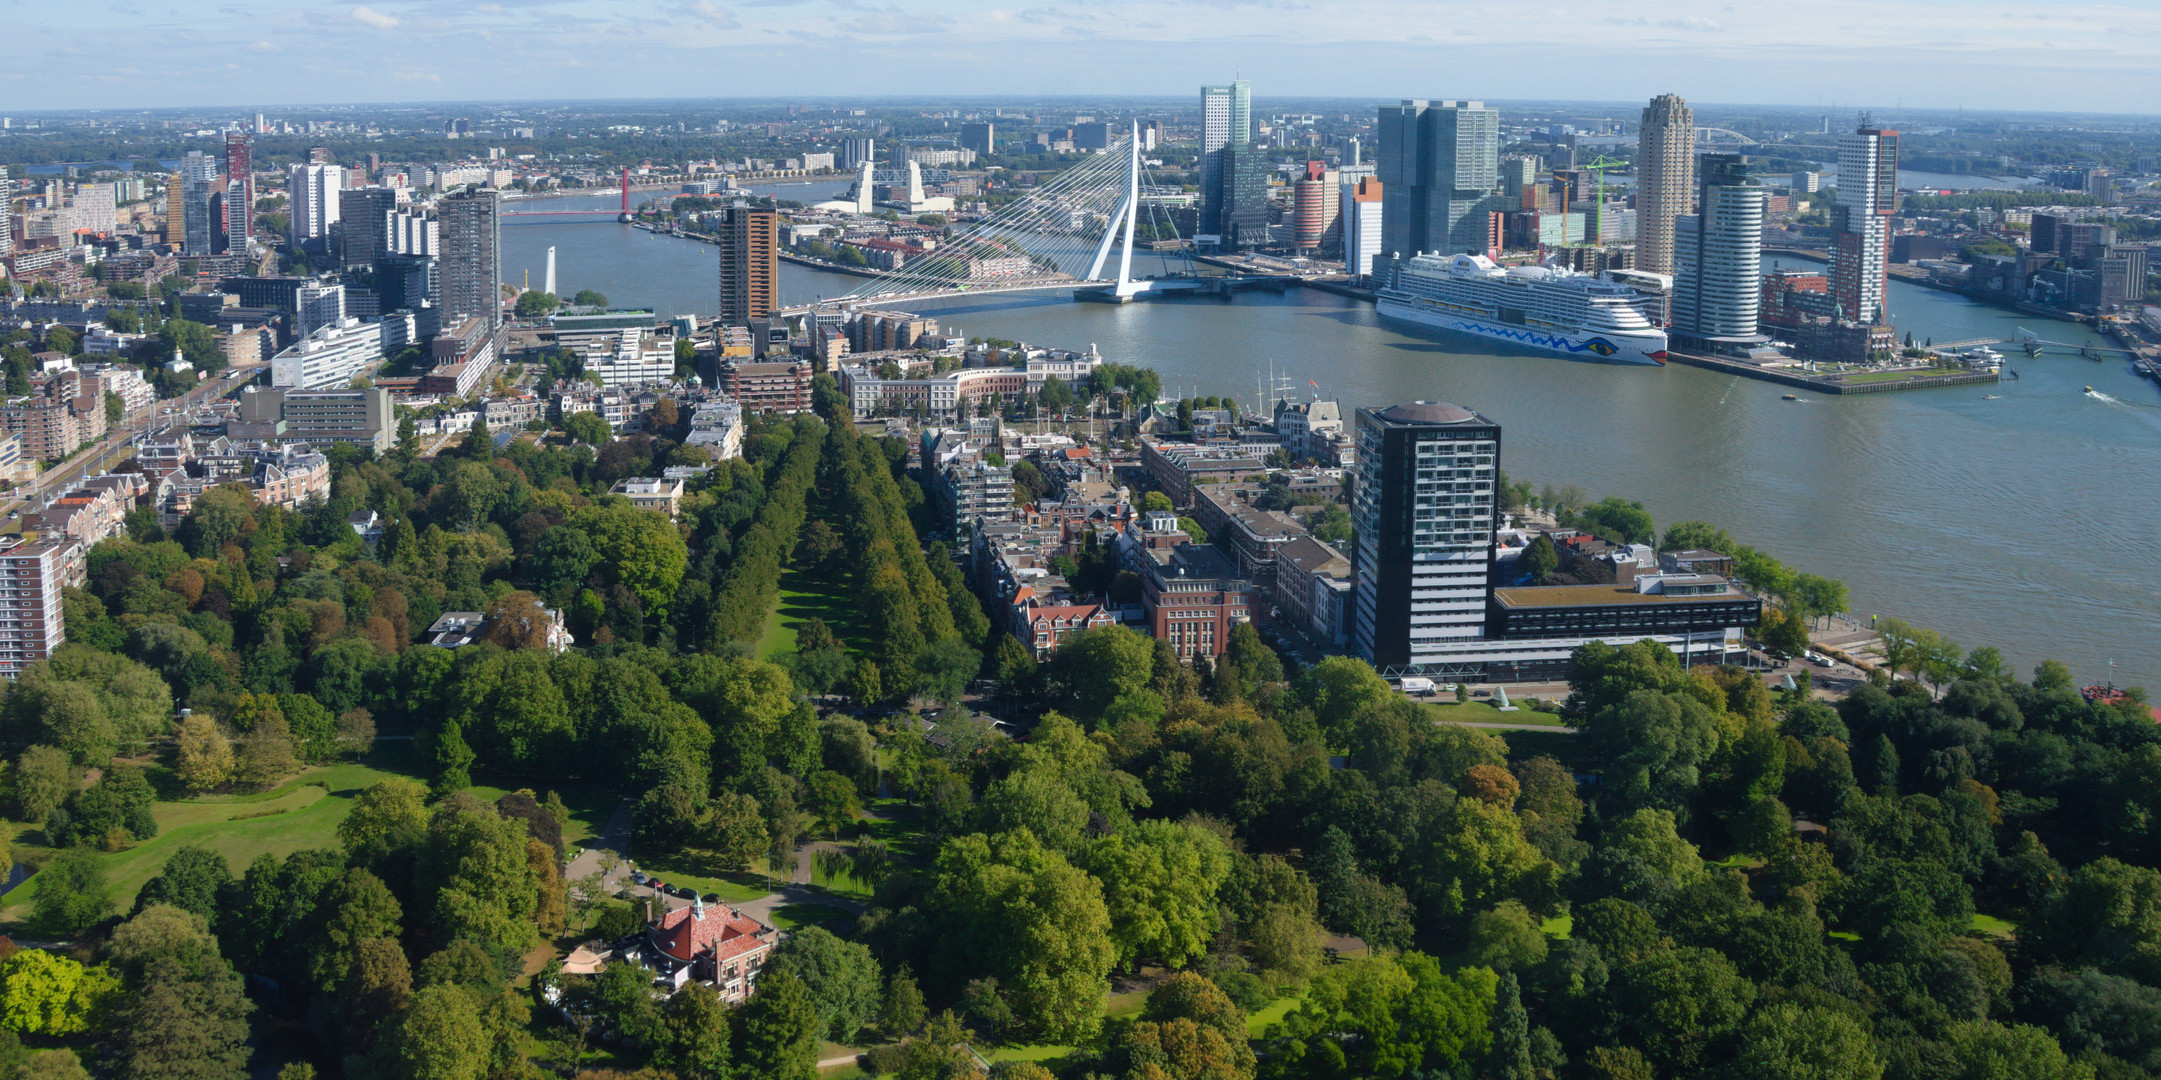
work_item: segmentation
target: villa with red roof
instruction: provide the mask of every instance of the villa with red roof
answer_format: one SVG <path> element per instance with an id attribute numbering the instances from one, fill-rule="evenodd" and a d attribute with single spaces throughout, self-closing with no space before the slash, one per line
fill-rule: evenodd
<path id="1" fill-rule="evenodd" d="M 728 1004 L 741 1004 L 754 992 L 756 980 L 775 942 L 775 929 L 724 905 L 709 908 L 700 900 L 667 911 L 649 923 L 645 940 L 652 950 L 674 966 L 672 980 L 677 988 L 692 979 L 711 984 Z"/>

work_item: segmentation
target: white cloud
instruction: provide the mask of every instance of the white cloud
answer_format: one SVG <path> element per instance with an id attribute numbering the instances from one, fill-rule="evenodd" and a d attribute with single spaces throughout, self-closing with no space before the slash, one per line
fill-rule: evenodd
<path id="1" fill-rule="evenodd" d="M 438 83 L 442 81 L 441 76 L 435 73 L 412 71 L 400 71 L 393 74 L 394 78 L 401 81 L 426 82 Z"/>
<path id="2" fill-rule="evenodd" d="M 263 41 L 259 40 L 251 46 L 255 50 L 260 51 L 273 52 L 282 51 L 279 46 L 268 41 Z"/>
<path id="3" fill-rule="evenodd" d="M 355 7 L 351 14 L 354 19 L 368 25 L 381 29 L 391 29 L 396 27 L 399 22 L 397 18 L 377 11 L 364 5 Z"/>
<path id="4" fill-rule="evenodd" d="M 719 7 L 709 0 L 693 0 L 683 8 L 685 13 L 696 20 L 721 29 L 739 29 L 742 25 L 733 12 Z"/>

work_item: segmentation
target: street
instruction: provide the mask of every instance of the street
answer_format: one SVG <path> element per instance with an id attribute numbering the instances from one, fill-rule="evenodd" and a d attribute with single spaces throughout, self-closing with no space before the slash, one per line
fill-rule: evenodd
<path id="1" fill-rule="evenodd" d="M 54 492 L 60 492 L 84 478 L 106 470 L 128 457 L 133 439 L 147 431 L 163 431 L 182 421 L 189 411 L 234 389 L 260 374 L 266 366 L 258 364 L 232 368 L 205 380 L 182 397 L 157 401 L 148 411 L 110 430 L 102 440 L 0 497 L 0 509 L 8 519 L 16 516 L 25 503 Z"/>

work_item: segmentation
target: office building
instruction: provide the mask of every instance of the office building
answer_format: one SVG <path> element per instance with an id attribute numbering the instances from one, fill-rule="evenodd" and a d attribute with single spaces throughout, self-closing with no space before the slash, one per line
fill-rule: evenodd
<path id="1" fill-rule="evenodd" d="M 476 316 L 487 319 L 491 328 L 501 323 L 499 195 L 494 189 L 466 188 L 446 195 L 438 201 L 441 254 L 441 320 L 444 325 L 456 325 L 464 318 Z"/>
<path id="2" fill-rule="evenodd" d="M 1373 273 L 1377 258 L 1382 254 L 1384 205 L 1382 184 L 1376 177 L 1364 176 L 1353 183 L 1343 183 L 1339 205 L 1344 259 L 1347 273 L 1355 277 L 1364 277 Z"/>
<path id="3" fill-rule="evenodd" d="M 1789 186 L 1792 193 L 1796 195 L 1817 193 L 1821 187 L 1821 177 L 1819 173 L 1811 171 L 1796 171 L 1791 174 L 1789 181 Z"/>
<path id="4" fill-rule="evenodd" d="M 13 252 L 12 224 L 12 180 L 0 170 L 0 257 L 6 257 Z"/>
<path id="5" fill-rule="evenodd" d="M 342 258 L 346 269 L 371 267 L 376 260 L 391 252 L 391 220 L 396 208 L 395 191 L 384 187 L 360 187 L 340 191 L 338 195 Z"/>
<path id="6" fill-rule="evenodd" d="M 978 154 L 991 154 L 996 152 L 994 124 L 988 122 L 971 122 L 962 125 L 960 133 L 960 145 L 965 149 L 973 151 Z"/>
<path id="7" fill-rule="evenodd" d="M 343 169 L 334 165 L 314 164 L 294 164 L 288 171 L 289 221 L 289 239 L 295 247 L 322 246 L 339 220 Z"/>
<path id="8" fill-rule="evenodd" d="M 1225 248 L 1244 248 L 1262 245 L 1269 241 L 1268 176 L 1271 164 L 1266 153 L 1249 143 L 1238 143 L 1217 150 L 1214 156 L 1219 162 L 1218 175 L 1217 215 L 1212 223 L 1215 233 Z"/>
<path id="9" fill-rule="evenodd" d="M 26 666 L 47 659 L 64 641 L 63 588 L 80 584 L 85 573 L 83 544 L 71 537 L 46 538 L 0 550 L 0 677 L 13 678 Z"/>
<path id="10" fill-rule="evenodd" d="M 311 333 L 275 355 L 271 361 L 271 386 L 281 388 L 316 390 L 344 388 L 384 359 L 382 324 L 364 322 L 356 318 L 345 318 L 336 323 L 317 327 Z"/>
<path id="11" fill-rule="evenodd" d="M 1652 99 L 1642 112 L 1637 163 L 1637 268 L 1657 273 L 1674 274 L 1675 220 L 1692 212 L 1695 189 L 1695 127 L 1691 108 L 1679 95 L 1664 94 Z"/>
<path id="12" fill-rule="evenodd" d="M 254 235 L 254 211 L 256 195 L 251 153 L 251 135 L 242 129 L 227 132 L 225 139 L 225 173 L 227 177 L 226 210 L 227 249 L 236 253 L 247 252 Z"/>
<path id="13" fill-rule="evenodd" d="M 1700 213 L 1679 215 L 1673 238 L 1674 277 L 1671 331 L 1678 337 L 1708 344 L 1737 345 L 1759 342 L 1758 317 L 1762 290 L 1761 241 L 1767 193 L 1748 176 L 1746 158 L 1736 154 L 1708 154 L 1699 163 L 1700 181 L 1696 198 Z M 1638 257 L 1645 255 L 1639 240 Z"/>
<path id="14" fill-rule="evenodd" d="M 852 137 L 842 141 L 839 157 L 839 167 L 846 169 L 855 168 L 866 162 L 875 162 L 875 139 L 868 137 Z"/>
<path id="15" fill-rule="evenodd" d="M 214 247 L 217 229 L 212 220 L 212 198 L 219 186 L 218 161 L 202 151 L 188 151 L 181 163 L 180 204 L 178 208 L 183 224 L 183 252 L 189 256 L 208 256 L 216 253 Z M 175 211 L 168 194 L 168 215 Z"/>
<path id="16" fill-rule="evenodd" d="M 1401 104 L 1380 106 L 1377 128 L 1379 144 L 1376 174 L 1383 186 L 1383 260 L 1423 253 L 1485 253 L 1492 245 L 1491 196 L 1498 184 L 1498 112 L 1477 101 L 1445 101 L 1435 104 L 1419 99 L 1405 99 Z"/>
<path id="17" fill-rule="evenodd" d="M 1383 408 L 1361 407 L 1355 417 L 1358 480 L 1354 494 L 1353 598 L 1351 639 L 1355 652 L 1386 675 L 1442 663 L 1443 645 L 1483 638 L 1494 546 L 1495 480 L 1499 470 L 1501 430 L 1497 423 L 1457 405 L 1420 401 Z"/>
<path id="18" fill-rule="evenodd" d="M 1110 147 L 1113 136 L 1112 124 L 1103 122 L 1093 122 L 1073 125 L 1071 138 L 1077 151 L 1103 151 Z"/>
<path id="19" fill-rule="evenodd" d="M 387 451 L 395 441 L 397 422 L 386 388 L 318 390 L 252 387 L 245 388 L 239 397 L 239 419 L 227 427 L 230 435 L 238 428 L 238 437 L 257 438 L 281 444 L 345 442 L 374 448 L 378 453 Z"/>
<path id="20" fill-rule="evenodd" d="M 1202 202 L 1200 233 L 1225 236 L 1229 231 L 1224 214 L 1223 193 L 1225 188 L 1223 151 L 1229 147 L 1251 145 L 1250 86 L 1242 81 L 1226 85 L 1201 87 L 1202 136 L 1199 159 Z"/>
<path id="21" fill-rule="evenodd" d="M 301 285 L 295 294 L 294 307 L 294 329 L 297 336 L 305 337 L 322 327 L 339 325 L 346 317 L 345 289 L 342 284 L 322 282 L 309 282 Z"/>
<path id="22" fill-rule="evenodd" d="M 719 321 L 725 325 L 744 326 L 771 313 L 778 303 L 778 214 L 776 210 L 739 206 L 726 209 L 719 227 Z"/>
<path id="23" fill-rule="evenodd" d="M 1885 314 L 1890 218 L 1895 211 L 1899 132 L 1864 126 L 1839 138 L 1839 166 L 1836 202 L 1831 213 L 1832 243 L 1831 257 L 1832 291 L 1842 317 L 1864 325 L 1887 321 Z"/>

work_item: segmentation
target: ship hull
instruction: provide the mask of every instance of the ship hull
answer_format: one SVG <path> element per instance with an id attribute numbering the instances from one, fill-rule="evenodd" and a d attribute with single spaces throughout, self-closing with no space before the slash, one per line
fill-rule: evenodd
<path id="1" fill-rule="evenodd" d="M 1666 362 L 1667 335 L 1661 331 L 1583 331 L 1567 333 L 1494 323 L 1456 313 L 1428 310 L 1415 303 L 1384 294 L 1376 300 L 1376 312 L 1386 317 L 1483 339 L 1532 351 L 1575 359 L 1662 367 Z"/>

